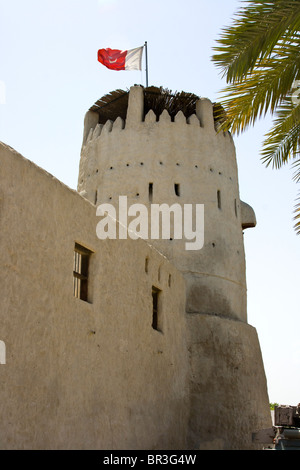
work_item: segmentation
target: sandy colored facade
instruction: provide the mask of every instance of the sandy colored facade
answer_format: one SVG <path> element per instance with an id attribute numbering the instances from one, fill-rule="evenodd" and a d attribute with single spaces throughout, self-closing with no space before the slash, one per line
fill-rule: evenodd
<path id="1" fill-rule="evenodd" d="M 252 432 L 271 425 L 265 374 L 256 329 L 247 324 L 245 259 L 242 231 L 255 225 L 255 215 L 251 207 L 240 201 L 234 144 L 230 135 L 216 132 L 210 100 L 199 100 L 191 118 L 179 113 L 173 123 L 166 109 L 157 120 L 153 111 L 144 116 L 143 87 L 132 87 L 129 94 L 126 121 L 119 118 L 102 126 L 97 112 L 90 111 L 86 114 L 77 192 L 70 189 L 7 146 L 1 144 L 1 283 L 3 287 L 0 312 L 1 338 L 6 347 L 6 364 L 0 366 L 1 386 L 0 448 L 6 449 L 253 449 Z M 130 204 L 141 203 L 150 208 L 151 204 L 205 204 L 205 239 L 202 250 L 187 252 L 183 240 L 99 240 L 96 234 L 96 207 L 103 202 L 117 205 L 119 195 L 126 195 Z M 75 297 L 74 250 L 83 253 L 89 260 L 87 300 Z M 159 293 L 155 326 L 154 289 Z"/>

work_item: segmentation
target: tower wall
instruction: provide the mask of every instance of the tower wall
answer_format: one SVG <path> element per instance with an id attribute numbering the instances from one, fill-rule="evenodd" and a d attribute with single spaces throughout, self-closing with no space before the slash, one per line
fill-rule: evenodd
<path id="1" fill-rule="evenodd" d="M 243 230 L 256 224 L 254 210 L 240 199 L 235 148 L 230 133 L 216 132 L 213 114 L 213 104 L 207 99 L 199 99 L 195 108 L 195 113 L 187 117 L 179 110 L 173 121 L 166 109 L 157 117 L 151 109 L 144 117 L 144 106 L 143 87 L 135 86 L 130 89 L 126 121 L 120 118 L 101 124 L 97 123 L 97 113 L 89 111 L 86 116 L 77 190 L 94 204 L 109 203 L 118 208 L 119 196 L 127 196 L 129 205 L 136 203 L 144 204 L 150 209 L 152 204 L 180 204 L 183 210 L 185 204 L 204 204 L 204 245 L 199 251 L 187 251 L 184 239 L 161 239 L 149 241 L 176 266 L 183 275 L 186 283 L 186 310 L 189 360 L 189 422 L 187 430 L 188 448 L 213 449 L 254 449 L 250 433 L 271 426 L 266 381 L 259 343 L 255 329 L 247 324 L 245 257 L 243 239 Z"/>
<path id="2" fill-rule="evenodd" d="M 151 109 L 143 121 L 143 87 L 133 87 L 130 92 L 126 123 L 119 117 L 115 122 L 107 121 L 105 125 L 95 124 L 95 113 L 89 112 L 86 118 L 87 123 L 93 122 L 91 129 L 85 129 L 85 135 L 89 135 L 83 146 L 77 190 L 95 204 L 110 203 L 117 207 L 120 195 L 127 195 L 128 204 L 142 203 L 150 209 L 150 204 L 180 204 L 184 209 L 184 204 L 204 204 L 204 245 L 201 250 L 187 251 L 185 247 L 186 240 L 175 240 L 171 233 L 171 240 L 151 240 L 151 243 L 170 259 L 185 276 L 187 283 L 187 312 L 194 313 L 218 314 L 246 321 L 246 294 L 245 261 L 242 228 L 243 221 L 242 204 L 239 194 L 235 148 L 231 136 L 227 133 L 217 133 L 214 126 L 212 103 L 206 99 L 199 100 L 196 107 L 196 113 L 187 119 L 180 110 L 173 123 L 167 109 L 162 112 L 157 123 L 155 113 Z M 175 194 L 175 184 L 179 193 Z"/>

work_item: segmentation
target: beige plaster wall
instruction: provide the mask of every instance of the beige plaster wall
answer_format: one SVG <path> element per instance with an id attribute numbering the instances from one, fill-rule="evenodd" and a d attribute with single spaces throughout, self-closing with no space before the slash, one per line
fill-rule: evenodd
<path id="1" fill-rule="evenodd" d="M 212 103 L 206 99 L 201 99 L 197 104 L 196 113 L 187 120 L 180 110 L 173 123 L 166 109 L 160 116 L 158 123 L 152 109 L 142 121 L 143 109 L 143 87 L 135 86 L 130 89 L 127 117 L 125 123 L 119 118 L 114 122 L 108 121 L 104 126 L 96 125 L 96 112 L 87 112 L 84 135 L 89 137 L 83 142 L 78 181 L 78 191 L 93 203 L 110 203 L 117 206 L 120 195 L 127 195 L 129 204 L 140 203 L 147 205 L 165 203 L 169 205 L 176 203 L 184 207 L 184 204 L 204 204 L 204 247 L 198 251 L 185 251 L 185 240 L 156 240 L 150 241 L 183 273 L 187 283 L 187 301 L 186 310 L 191 313 L 220 314 L 247 321 L 246 294 L 245 258 L 242 230 L 243 218 L 248 213 L 242 211 L 242 203 L 239 196 L 238 179 L 235 146 L 229 133 L 217 133 L 214 126 Z M 149 202 L 149 183 L 153 183 L 153 198 Z M 180 185 L 180 197 L 176 196 L 174 189 L 175 183 Z M 221 195 L 221 208 L 218 207 L 218 190 Z"/>
<path id="2" fill-rule="evenodd" d="M 128 196 L 128 204 L 142 203 L 149 207 L 153 203 L 182 204 L 204 204 L 205 212 L 204 247 L 199 251 L 185 251 L 184 240 L 153 240 L 152 243 L 183 273 L 186 283 L 186 309 L 188 329 L 189 372 L 190 386 L 190 415 L 188 431 L 188 448 L 249 449 L 254 448 L 251 439 L 252 432 L 271 425 L 266 381 L 259 343 L 255 329 L 247 324 L 247 310 L 245 258 L 243 239 L 243 229 L 256 225 L 254 209 L 240 200 L 235 146 L 229 133 L 217 133 L 214 125 L 212 103 L 206 99 L 199 100 L 196 107 L 196 114 L 187 119 L 179 112 L 173 123 L 166 109 L 157 122 L 152 110 L 143 118 L 143 88 L 135 86 L 130 91 L 126 123 L 119 118 L 114 123 L 109 121 L 103 126 L 98 125 L 96 113 L 87 112 L 78 181 L 78 190 L 88 199 L 98 204 L 105 202 L 118 206 L 119 195 Z M 174 194 L 174 183 L 180 183 L 180 198 Z M 149 201 L 149 182 L 153 183 L 153 196 Z M 221 192 L 221 207 L 218 206 L 217 191 Z"/>
<path id="3" fill-rule="evenodd" d="M 203 315 L 189 314 L 187 318 L 189 327 L 190 381 L 191 410 L 188 435 L 188 448 L 195 446 L 202 450 L 245 450 L 262 449 L 262 444 L 252 444 L 252 432 L 272 427 L 268 398 L 267 385 L 258 337 L 255 328 L 243 322 L 210 315 Z"/>
<path id="4" fill-rule="evenodd" d="M 1 169 L 0 195 L 1 271 L 0 339 L 6 344 L 6 364 L 0 365 L 0 449 L 178 449 L 186 447 L 188 412 L 188 376 L 185 307 L 185 284 L 182 276 L 167 259 L 142 240 L 102 241 L 96 237 L 96 207 L 73 191 L 2 143 L 0 147 Z M 90 270 L 90 290 L 89 303 L 73 297 L 73 251 L 75 241 L 92 250 Z M 162 332 L 152 329 L 152 284 L 161 289 Z M 145 272 L 145 258 L 148 258 L 148 273 Z"/>
<path id="5" fill-rule="evenodd" d="M 85 199 L 5 145 L 0 145 L 1 171 L 0 191 L 1 277 L 0 339 L 6 345 L 6 364 L 0 364 L 0 449 L 247 449 L 256 447 L 251 442 L 251 433 L 271 425 L 265 376 L 256 330 L 247 324 L 245 264 L 242 228 L 255 226 L 255 215 L 251 207 L 240 201 L 234 145 L 230 136 L 215 133 L 210 100 L 200 100 L 194 116 L 186 120 L 180 112 L 173 123 L 165 111 L 157 123 L 151 113 L 142 121 L 142 96 L 140 86 L 130 91 L 128 118 L 125 124 L 119 119 L 100 128 L 93 114 L 86 117 L 78 187 Z M 178 203 L 173 184 L 180 182 L 180 203 L 205 204 L 205 245 L 199 252 L 187 252 L 181 240 L 146 241 L 140 240 L 99 240 L 96 236 L 96 203 L 109 202 L 116 205 L 119 195 L 128 195 L 128 203 L 140 202 L 150 207 L 148 184 L 153 183 L 153 203 Z M 89 303 L 73 297 L 73 252 L 75 241 L 91 250 Z M 152 301 L 151 290 L 153 285 L 161 290 L 162 333 L 152 328 Z M 222 209 L 217 205 L 217 189 L 222 193 Z"/>

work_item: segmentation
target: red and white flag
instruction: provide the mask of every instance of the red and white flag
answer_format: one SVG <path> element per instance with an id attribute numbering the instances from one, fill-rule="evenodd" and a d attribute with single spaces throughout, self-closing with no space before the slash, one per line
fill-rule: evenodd
<path id="1" fill-rule="evenodd" d="M 143 46 L 137 48 L 128 50 L 119 50 L 107 48 L 98 50 L 98 61 L 108 68 L 114 70 L 142 70 L 142 60 Z"/>

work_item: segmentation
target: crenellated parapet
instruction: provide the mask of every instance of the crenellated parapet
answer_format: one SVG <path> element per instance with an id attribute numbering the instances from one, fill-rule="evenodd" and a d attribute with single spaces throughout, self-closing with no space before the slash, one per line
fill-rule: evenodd
<path id="1" fill-rule="evenodd" d="M 206 132 L 216 132 L 218 127 L 218 122 L 214 119 L 213 110 L 213 105 L 211 101 L 205 98 L 200 98 L 195 102 L 194 111 L 189 115 L 185 115 L 182 110 L 178 110 L 175 115 L 170 114 L 169 110 L 165 107 L 159 114 L 155 113 L 153 109 L 150 109 L 145 112 L 144 107 L 144 89 L 140 86 L 136 86 L 131 88 L 128 98 L 128 106 L 125 119 L 119 116 L 114 120 L 108 119 L 103 123 L 99 123 L 99 115 L 100 111 L 90 110 L 86 113 L 84 127 L 83 141 L 82 146 L 84 147 L 90 142 L 107 133 L 116 131 L 125 130 L 141 125 L 145 127 L 155 124 L 156 126 L 174 124 L 173 129 L 180 132 L 178 126 L 182 125 L 182 131 L 184 131 L 184 126 L 188 126 L 204 128 Z M 227 136 L 230 135 L 226 132 L 221 134 Z"/>
<path id="2" fill-rule="evenodd" d="M 189 106 L 184 106 L 184 98 L 179 104 L 155 102 L 152 97 L 152 102 L 146 102 L 144 89 L 140 86 L 133 86 L 128 93 L 124 93 L 101 107 L 92 107 L 86 114 L 84 124 L 84 132 L 78 182 L 78 190 L 93 203 L 108 200 L 112 197 L 111 191 L 105 191 L 101 176 L 114 169 L 113 179 L 119 176 L 116 171 L 127 172 L 124 178 L 129 174 L 129 170 L 140 171 L 135 175 L 141 182 L 145 176 L 145 170 L 149 171 L 146 178 L 159 179 L 166 177 L 175 178 L 174 165 L 177 171 L 185 171 L 189 168 L 194 173 L 189 176 L 193 179 L 205 177 L 208 171 L 210 180 L 213 175 L 227 174 L 230 181 L 237 181 L 235 151 L 232 138 L 228 132 L 217 132 L 217 123 L 214 118 L 213 112 L 214 108 L 210 100 L 196 97 L 189 101 Z M 115 183 L 109 181 L 112 175 L 108 175 L 106 181 L 112 189 Z M 125 102 L 119 110 L 116 106 L 117 100 Z M 227 159 L 222 158 L 223 153 L 227 153 Z M 108 110 L 115 105 L 111 113 Z M 122 116 L 118 114 L 118 110 L 122 112 Z M 182 102 L 184 110 L 180 109 Z M 104 108 L 106 113 L 101 114 Z M 98 187 L 101 180 L 101 188 Z M 196 169 L 200 170 L 195 174 Z"/>

